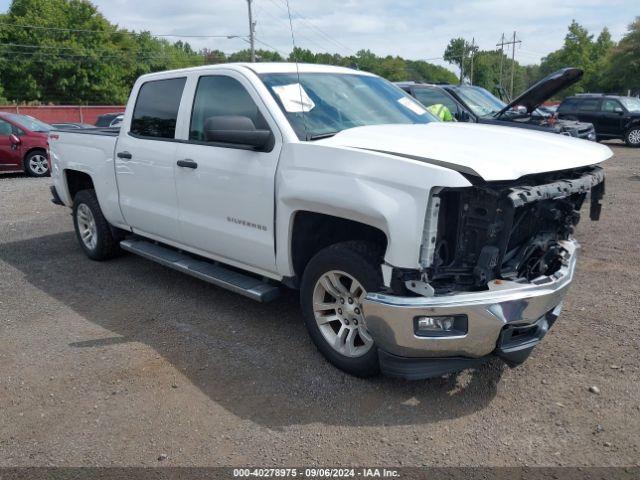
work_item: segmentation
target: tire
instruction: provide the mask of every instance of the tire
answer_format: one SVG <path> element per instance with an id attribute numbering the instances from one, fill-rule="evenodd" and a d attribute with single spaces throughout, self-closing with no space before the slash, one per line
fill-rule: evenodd
<path id="1" fill-rule="evenodd" d="M 344 242 L 327 247 L 315 255 L 309 262 L 303 274 L 300 295 L 302 309 L 306 326 L 315 345 L 328 361 L 338 368 L 350 374 L 361 377 L 369 377 L 379 374 L 379 364 L 377 348 L 373 340 L 366 330 L 361 302 L 367 292 L 379 291 L 383 285 L 381 272 L 382 256 L 381 248 L 373 244 L 365 242 Z M 330 277 L 329 288 L 325 287 Z M 333 289 L 334 295 L 328 292 Z M 341 285 L 336 287 L 338 281 Z"/>
<path id="2" fill-rule="evenodd" d="M 47 156 L 45 152 L 40 150 L 35 150 L 26 155 L 24 162 L 24 167 L 25 171 L 29 176 L 36 177 L 43 177 L 51 175 Z"/>
<path id="3" fill-rule="evenodd" d="M 637 148 L 640 147 L 640 126 L 636 126 L 632 127 L 626 132 L 624 139 L 626 143 L 629 147 Z"/>
<path id="4" fill-rule="evenodd" d="M 120 253 L 119 242 L 120 238 L 116 238 L 110 225 L 104 217 L 100 207 L 94 190 L 82 190 L 75 195 L 73 209 L 73 219 L 76 236 L 81 247 L 87 256 L 92 260 L 101 261 L 112 258 Z"/>

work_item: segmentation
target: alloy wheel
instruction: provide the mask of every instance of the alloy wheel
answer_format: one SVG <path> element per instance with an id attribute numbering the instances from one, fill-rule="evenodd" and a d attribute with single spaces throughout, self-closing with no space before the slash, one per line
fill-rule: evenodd
<path id="1" fill-rule="evenodd" d="M 32 172 L 38 175 L 44 175 L 49 169 L 48 162 L 46 156 L 40 154 L 32 155 L 29 161 L 29 167 Z"/>
<path id="2" fill-rule="evenodd" d="M 362 308 L 362 303 L 367 293 L 360 283 L 352 276 L 344 272 L 334 270 L 326 273 L 319 278 L 315 286 L 313 296 L 313 308 L 315 319 L 324 338 L 333 349 L 342 355 L 349 357 L 359 357 L 365 354 L 370 350 L 374 343 L 366 327 L 364 314 Z"/>
<path id="3" fill-rule="evenodd" d="M 97 243 L 97 229 L 95 219 L 91 210 L 84 202 L 77 207 L 77 216 L 78 228 L 82 242 L 90 250 L 95 250 Z"/>

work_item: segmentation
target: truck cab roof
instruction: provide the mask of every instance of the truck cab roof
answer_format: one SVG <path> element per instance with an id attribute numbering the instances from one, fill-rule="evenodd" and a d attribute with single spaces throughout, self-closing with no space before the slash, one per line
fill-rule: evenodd
<path id="1" fill-rule="evenodd" d="M 145 80 L 156 78 L 166 78 L 181 73 L 222 70 L 239 70 L 244 71 L 249 70 L 259 75 L 263 74 L 284 73 L 282 74 L 299 73 L 322 73 L 345 74 L 369 76 L 375 76 L 367 72 L 344 67 L 328 65 L 287 62 L 278 62 L 248 63 L 225 63 L 208 65 L 153 73 L 142 76 L 140 79 Z"/>

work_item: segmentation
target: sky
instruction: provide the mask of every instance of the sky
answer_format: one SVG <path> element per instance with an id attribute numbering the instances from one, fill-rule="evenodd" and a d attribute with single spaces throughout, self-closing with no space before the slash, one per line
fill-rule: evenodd
<path id="1" fill-rule="evenodd" d="M 516 59 L 523 64 L 538 63 L 543 56 L 560 47 L 570 22 L 574 18 L 596 36 L 606 25 L 615 40 L 619 40 L 635 16 L 640 16 L 640 3 L 635 0 L 380 0 L 290 0 L 296 45 L 314 51 L 326 51 L 348 55 L 362 49 L 368 49 L 379 55 L 396 55 L 415 60 L 421 59 L 449 67 L 441 58 L 450 39 L 461 36 L 470 41 L 474 38 L 481 49 L 493 49 L 503 33 L 511 37 L 514 31 L 522 42 L 516 49 Z M 94 0 L 93 2 L 109 21 L 127 29 L 150 31 L 155 34 L 210 35 L 248 35 L 247 0 Z M 253 0 L 253 6 L 258 48 L 270 48 L 288 54 L 293 47 L 285 0 Z M 247 47 L 246 40 L 239 38 L 187 39 L 197 49 L 205 47 L 230 53 Z M 0 0 L 0 11 L 6 11 L 11 0 Z"/>

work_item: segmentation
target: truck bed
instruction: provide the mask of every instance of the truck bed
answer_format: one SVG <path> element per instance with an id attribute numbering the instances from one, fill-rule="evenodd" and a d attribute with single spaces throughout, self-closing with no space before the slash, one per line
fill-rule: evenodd
<path id="1" fill-rule="evenodd" d="M 86 174 L 86 179 L 100 179 L 92 183 L 106 218 L 114 225 L 121 225 L 123 220 L 119 209 L 115 171 L 115 151 L 118 138 L 119 128 L 114 128 L 77 129 L 71 130 L 54 130 L 49 133 L 49 148 L 54 167 L 52 171 L 52 176 L 56 190 L 61 201 L 68 206 L 72 206 L 75 192 L 69 190 L 68 174 L 69 170 L 77 177 L 78 173 Z M 76 179 L 71 185 L 80 184 Z"/>

